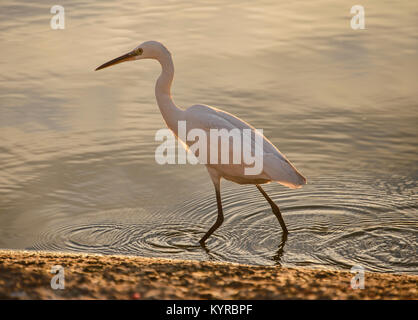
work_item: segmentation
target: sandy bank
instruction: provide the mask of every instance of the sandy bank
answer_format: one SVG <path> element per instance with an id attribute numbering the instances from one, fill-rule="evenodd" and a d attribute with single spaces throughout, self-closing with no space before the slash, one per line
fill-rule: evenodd
<path id="1" fill-rule="evenodd" d="M 365 273 L 365 290 L 353 290 L 349 284 L 353 276 L 350 272 L 338 271 L 240 265 L 226 263 L 185 261 L 125 256 L 109 256 L 85 254 L 24 251 L 0 250 L 0 299 L 7 299 L 300 299 L 417 299 L 418 276 L 370 273 Z M 53 275 L 50 269 L 55 265 L 64 266 L 65 288 L 54 290 L 50 287 Z"/>

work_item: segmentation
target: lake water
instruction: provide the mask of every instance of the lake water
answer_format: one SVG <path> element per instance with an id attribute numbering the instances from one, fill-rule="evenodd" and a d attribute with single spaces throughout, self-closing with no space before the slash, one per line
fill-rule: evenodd
<path id="1" fill-rule="evenodd" d="M 124 1 L 60 1 L 65 8 L 65 30 L 50 29 L 50 1 L 3 0 L 0 5 L 0 248 L 56 250 L 234 262 L 268 265 L 323 267 L 346 269 L 358 264 L 371 271 L 418 274 L 418 183 L 418 5 L 416 1 L 368 1 L 364 3 L 366 30 L 353 30 L 350 26 L 351 1 L 229 1 Z M 275 183 L 266 185 L 265 190 L 280 207 L 290 232 L 286 242 L 281 244 L 281 229 L 268 204 L 254 186 L 242 186 L 223 181 L 222 187 L 225 221 L 207 242 L 206 251 L 197 242 L 216 220 L 217 210 L 213 187 L 205 168 L 200 165 L 158 165 L 153 156 L 160 142 L 154 140 L 156 131 L 165 127 L 154 98 L 154 85 L 160 71 L 158 63 L 149 60 L 123 64 L 98 72 L 93 71 L 95 67 L 130 50 L 145 40 L 160 40 L 172 51 L 176 70 L 172 94 L 179 107 L 200 103 L 212 105 L 239 116 L 264 132 L 308 179 L 309 183 L 303 189 L 291 190 Z"/>

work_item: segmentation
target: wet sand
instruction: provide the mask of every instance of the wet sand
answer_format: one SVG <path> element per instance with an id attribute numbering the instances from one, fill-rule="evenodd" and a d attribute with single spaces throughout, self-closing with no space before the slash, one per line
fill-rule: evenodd
<path id="1" fill-rule="evenodd" d="M 126 256 L 28 251 L 0 250 L 0 299 L 7 299 L 418 299 L 418 276 L 398 274 L 365 273 L 365 288 L 354 290 L 350 285 L 353 274 L 344 271 L 240 265 L 228 263 L 175 260 Z M 55 265 L 64 266 L 65 286 L 63 290 L 50 288 L 53 275 L 50 268 Z"/>

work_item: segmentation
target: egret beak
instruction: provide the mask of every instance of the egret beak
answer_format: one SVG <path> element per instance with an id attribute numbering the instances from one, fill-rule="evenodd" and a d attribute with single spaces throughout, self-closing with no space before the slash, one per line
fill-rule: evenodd
<path id="1" fill-rule="evenodd" d="M 103 64 L 95 69 L 95 71 L 97 71 L 105 68 L 114 65 L 127 61 L 135 60 L 134 59 L 135 55 L 136 55 L 134 51 L 131 51 L 131 52 L 116 58 Z"/>

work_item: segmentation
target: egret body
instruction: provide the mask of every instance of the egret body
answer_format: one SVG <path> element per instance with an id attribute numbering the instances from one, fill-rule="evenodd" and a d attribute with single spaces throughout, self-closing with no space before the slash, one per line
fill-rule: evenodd
<path id="1" fill-rule="evenodd" d="M 156 83 L 155 90 L 156 99 L 162 115 L 169 129 L 178 137 L 178 121 L 186 121 L 188 131 L 197 128 L 209 133 L 210 129 L 227 130 L 237 129 L 241 130 L 248 129 L 255 135 L 260 134 L 254 127 L 230 113 L 205 105 L 194 105 L 184 110 L 176 106 L 172 99 L 170 90 L 174 75 L 174 67 L 171 54 L 164 45 L 155 41 L 148 41 L 143 43 L 130 52 L 106 63 L 95 69 L 99 70 L 122 62 L 146 59 L 156 59 L 161 65 L 162 71 Z M 202 238 L 199 242 L 203 245 L 209 237 L 223 222 L 223 214 L 220 189 L 220 182 L 222 178 L 241 184 L 255 184 L 270 205 L 283 230 L 283 236 L 287 235 L 288 231 L 278 206 L 274 203 L 260 185 L 274 181 L 291 188 L 298 188 L 306 184 L 306 180 L 289 161 L 266 137 L 262 136 L 263 158 L 263 164 L 262 171 L 255 175 L 245 175 L 246 164 L 224 163 L 215 164 L 207 162 L 205 164 L 215 188 L 218 212 L 217 221 Z M 187 146 L 190 142 L 183 141 Z"/>

